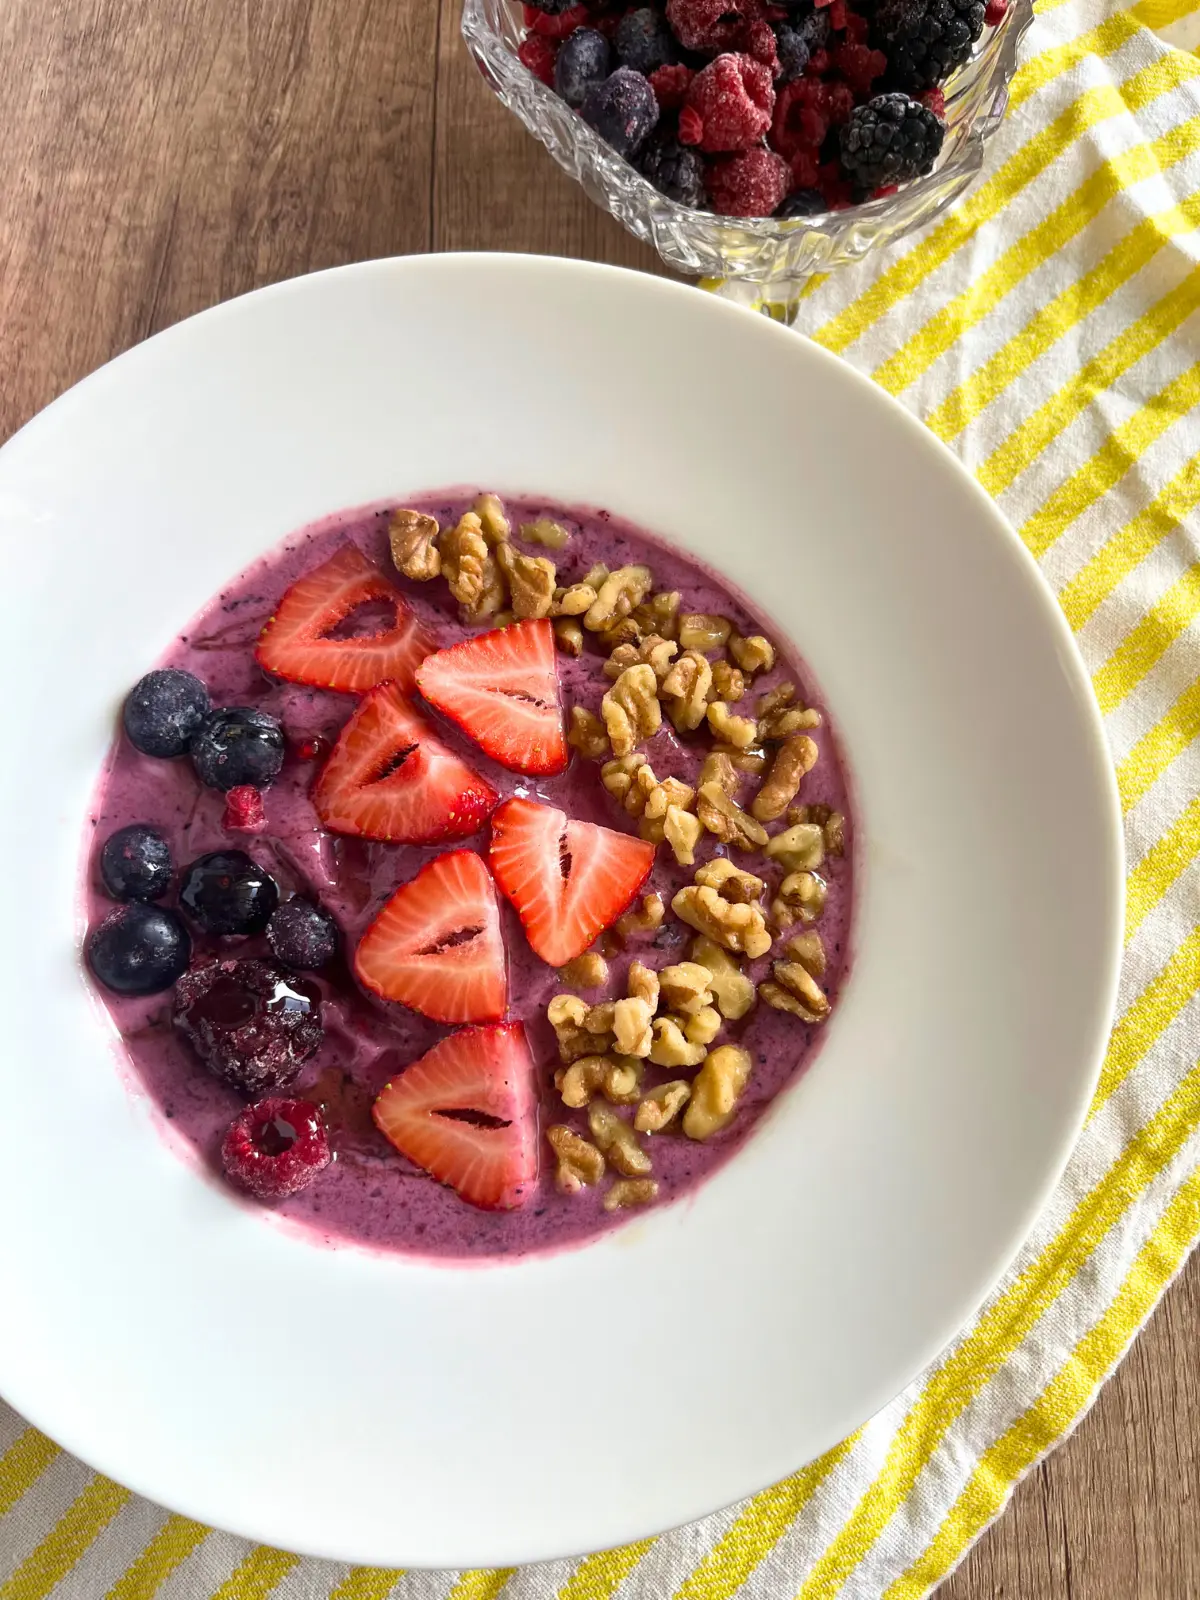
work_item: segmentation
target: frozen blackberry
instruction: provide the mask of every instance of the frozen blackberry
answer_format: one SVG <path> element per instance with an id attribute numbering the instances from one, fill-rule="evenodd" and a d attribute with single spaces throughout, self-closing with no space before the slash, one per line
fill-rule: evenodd
<path id="1" fill-rule="evenodd" d="M 946 127 L 931 110 L 903 93 L 886 93 L 855 109 L 840 133 L 840 161 L 843 172 L 857 190 L 867 195 L 880 186 L 903 182 L 930 171 L 942 145 Z"/>
<path id="2" fill-rule="evenodd" d="M 813 188 L 801 188 L 792 192 L 776 210 L 775 216 L 780 219 L 791 219 L 812 216 L 820 213 L 827 209 L 825 199 L 820 190 Z"/>
<path id="3" fill-rule="evenodd" d="M 871 42 L 887 56 L 888 64 L 882 82 L 887 89 L 899 90 L 915 96 L 940 83 L 969 58 L 973 44 L 981 37 L 985 16 L 985 0 L 882 0 L 875 14 L 871 30 Z"/>
<path id="4" fill-rule="evenodd" d="M 621 20 L 615 34 L 615 50 L 621 64 L 647 76 L 662 66 L 674 63 L 679 59 L 678 46 L 662 12 L 647 8 L 629 11 Z"/>
<path id="5" fill-rule="evenodd" d="M 320 993 L 311 982 L 286 973 L 272 962 L 252 959 L 209 961 L 189 969 L 176 983 L 173 1022 L 215 1076 L 252 1097 L 289 1084 L 323 1041 Z"/>
<path id="6" fill-rule="evenodd" d="M 620 67 L 606 79 L 588 87 L 581 105 L 581 115 L 618 154 L 627 157 L 633 156 L 656 126 L 659 113 L 658 102 L 645 76 L 626 67 Z"/>
<path id="7" fill-rule="evenodd" d="M 604 79 L 608 75 L 610 60 L 610 49 L 608 41 L 599 31 L 589 28 L 579 28 L 564 41 L 559 50 L 555 61 L 553 86 L 558 95 L 575 110 L 579 110 L 589 85 Z"/>
<path id="8" fill-rule="evenodd" d="M 639 160 L 639 168 L 652 185 L 668 198 L 682 205 L 696 209 L 702 208 L 706 201 L 705 164 L 698 151 L 683 145 L 673 135 L 659 134 L 648 143 Z"/>
<path id="9" fill-rule="evenodd" d="M 793 81 L 801 76 L 815 51 L 824 47 L 828 38 L 830 29 L 828 9 L 821 9 L 775 25 L 778 55 L 781 71 L 780 82 Z"/>

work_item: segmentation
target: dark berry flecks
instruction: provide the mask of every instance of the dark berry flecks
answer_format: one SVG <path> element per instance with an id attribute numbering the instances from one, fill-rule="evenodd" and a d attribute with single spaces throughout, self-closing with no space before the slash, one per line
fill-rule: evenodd
<path id="1" fill-rule="evenodd" d="M 884 86 L 915 95 L 941 82 L 970 57 L 972 47 L 982 34 L 985 14 L 984 0 L 881 0 L 872 23 L 871 40 L 887 57 Z"/>
<path id="2" fill-rule="evenodd" d="M 165 668 L 152 671 L 141 678 L 127 696 L 123 709 L 123 722 L 126 734 L 136 749 L 149 756 L 165 759 L 175 758 L 186 754 L 192 738 L 211 711 L 211 701 L 205 685 L 192 674 L 178 669 Z"/>
<path id="3" fill-rule="evenodd" d="M 225 707 L 212 712 L 203 721 L 191 740 L 191 756 L 198 778 L 206 785 L 223 791 L 240 786 L 267 787 L 277 778 L 284 759 L 285 741 L 281 726 L 277 719 L 255 708 Z"/>
<path id="4" fill-rule="evenodd" d="M 169 847 L 160 834 L 145 824 L 135 823 L 116 830 L 105 843 L 100 854 L 100 876 L 105 889 L 114 899 L 147 901 L 160 898 L 167 890 L 171 882 L 172 864 Z"/>
<path id="5" fill-rule="evenodd" d="M 575 110 L 579 109 L 589 86 L 604 79 L 608 74 L 611 54 L 608 40 L 597 29 L 579 28 L 560 47 L 554 65 L 553 87 L 562 99 Z"/>
<path id="6" fill-rule="evenodd" d="M 617 28 L 614 41 L 617 57 L 621 64 L 647 76 L 662 66 L 672 64 L 679 60 L 679 48 L 663 14 L 647 7 L 625 13 Z"/>
<path id="7" fill-rule="evenodd" d="M 644 76 L 626 67 L 620 67 L 606 79 L 588 87 L 580 107 L 582 116 L 617 153 L 623 156 L 633 156 L 656 126 L 659 114 L 658 104 L 652 88 Z"/>
<path id="8" fill-rule="evenodd" d="M 251 1097 L 290 1084 L 324 1038 L 319 990 L 309 981 L 288 974 L 272 962 L 250 959 L 209 961 L 185 973 L 176 984 L 173 1023 L 215 1076 Z"/>
<path id="9" fill-rule="evenodd" d="M 820 190 L 812 188 L 794 190 L 778 208 L 775 214 L 779 219 L 789 219 L 813 216 L 827 209 L 826 201 Z"/>
<path id="10" fill-rule="evenodd" d="M 930 171 L 942 145 L 946 127 L 928 107 L 902 93 L 887 93 L 856 108 L 840 133 L 840 158 L 843 171 L 858 192 L 868 194 L 881 186 L 902 182 Z"/>
<path id="11" fill-rule="evenodd" d="M 340 940 L 338 926 L 332 917 L 320 907 L 299 895 L 276 907 L 267 924 L 267 939 L 276 957 L 283 965 L 296 970 L 318 970 L 328 964 L 337 952 Z"/>
<path id="12" fill-rule="evenodd" d="M 286 1198 L 306 1187 L 330 1163 L 331 1153 L 327 1131 L 320 1108 L 311 1101 L 297 1099 L 267 1098 L 246 1109 L 229 1128 L 221 1147 L 222 1164 L 228 1176 L 258 1199 L 267 1202 Z"/>
<path id="13" fill-rule="evenodd" d="M 86 950 L 88 963 L 99 982 L 115 993 L 130 996 L 152 995 L 170 987 L 186 970 L 191 957 L 191 939 L 183 922 L 176 912 L 134 900 L 112 912 L 90 933 Z"/>
<path id="14" fill-rule="evenodd" d="M 651 139 L 643 151 L 638 164 L 644 176 L 665 196 L 682 205 L 692 208 L 702 207 L 706 200 L 705 163 L 696 149 L 682 145 L 674 135 L 660 135 Z"/>
<path id="15" fill-rule="evenodd" d="M 204 932 L 213 935 L 251 935 L 263 932 L 279 901 L 279 890 L 273 878 L 243 851 L 235 849 L 204 854 L 185 870 L 179 901 Z"/>

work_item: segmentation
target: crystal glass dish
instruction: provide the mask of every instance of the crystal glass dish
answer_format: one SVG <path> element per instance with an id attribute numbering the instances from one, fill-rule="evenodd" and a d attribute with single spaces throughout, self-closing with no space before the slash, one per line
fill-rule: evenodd
<path id="1" fill-rule="evenodd" d="M 723 279 L 732 293 L 785 306 L 807 277 L 859 259 L 937 218 L 969 187 L 981 168 L 986 142 L 1003 120 L 1020 40 L 1033 18 L 1032 0 L 1013 0 L 1001 24 L 986 32 L 972 58 L 945 83 L 947 133 L 941 155 L 932 172 L 903 186 L 897 193 L 846 209 L 793 220 L 732 218 L 685 208 L 661 194 L 516 58 L 523 31 L 520 7 L 509 0 L 464 0 L 462 31 L 469 49 L 494 92 L 586 192 L 637 238 L 654 246 L 667 266 L 683 274 Z"/>

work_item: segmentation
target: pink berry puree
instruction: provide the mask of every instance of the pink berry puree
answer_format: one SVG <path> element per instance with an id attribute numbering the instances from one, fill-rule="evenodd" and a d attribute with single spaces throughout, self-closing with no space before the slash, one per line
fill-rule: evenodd
<path id="1" fill-rule="evenodd" d="M 341 837 L 322 828 L 308 796 L 321 761 L 357 702 L 350 696 L 273 681 L 254 663 L 254 641 L 286 588 L 349 539 L 394 581 L 442 648 L 482 629 L 464 627 L 444 581 L 411 582 L 396 574 L 389 555 L 387 507 L 345 511 L 298 532 L 228 584 L 176 641 L 159 665 L 183 668 L 205 681 L 214 705 L 255 706 L 281 719 L 288 751 L 280 776 L 265 792 L 265 822 L 259 831 L 224 831 L 225 795 L 200 785 L 189 759 L 157 760 L 141 754 L 119 734 L 95 793 L 86 862 L 89 921 L 94 926 L 111 908 L 97 874 L 100 845 L 117 828 L 134 821 L 151 825 L 169 842 L 176 876 L 205 851 L 242 848 L 276 879 L 282 899 L 297 891 L 326 908 L 341 926 L 344 953 L 323 970 L 303 976 L 321 991 L 325 1041 L 283 1094 L 314 1100 L 324 1109 L 334 1160 L 307 1188 L 277 1204 L 276 1211 L 323 1240 L 446 1258 L 510 1257 L 576 1244 L 640 1212 L 602 1209 L 602 1186 L 565 1194 L 556 1187 L 554 1156 L 543 1138 L 538 1189 L 517 1211 L 493 1212 L 473 1208 L 400 1155 L 374 1126 L 369 1109 L 379 1090 L 451 1029 L 361 990 L 346 959 L 388 896 L 445 847 L 487 851 L 488 829 L 449 846 L 413 847 Z M 682 611 L 726 616 L 740 635 L 765 634 L 780 650 L 776 667 L 754 679 L 739 713 L 783 679 L 797 684 L 799 703 L 825 709 L 804 666 L 776 630 L 713 572 L 603 510 L 561 507 L 532 498 L 505 503 L 512 526 L 552 517 L 572 534 L 563 550 L 521 549 L 556 560 L 560 585 L 577 581 L 594 563 L 649 565 L 656 590 L 680 590 Z M 140 1083 L 166 1121 L 222 1187 L 219 1147 L 246 1099 L 210 1073 L 173 1026 L 171 990 L 137 999 L 100 991 Z M 687 1193 L 742 1146 L 766 1108 L 812 1059 L 823 1030 L 759 1002 L 744 1020 L 726 1024 L 719 1039 L 749 1049 L 754 1065 L 731 1126 L 705 1143 L 686 1138 L 677 1125 L 648 1139 L 661 1206 Z M 828 899 L 817 924 L 829 962 L 821 982 L 835 1013 L 848 965 L 852 908 L 852 824 L 846 772 L 827 716 L 814 733 L 821 755 L 797 799 L 845 814 L 847 849 L 821 866 Z M 587 1135 L 586 1111 L 567 1111 L 553 1086 L 559 1058 L 545 1007 L 570 985 L 530 950 L 512 907 L 501 902 L 509 969 L 509 1015 L 523 1021 L 538 1068 L 542 1127 L 565 1122 Z M 500 793 L 546 800 L 574 817 L 630 832 L 637 827 L 602 787 L 599 764 L 574 755 L 562 776 L 535 779 L 500 768 L 447 721 L 429 711 L 441 737 Z M 687 959 L 694 933 L 670 912 L 671 897 L 695 875 L 663 844 L 645 889 L 660 891 L 669 909 L 658 932 L 620 945 L 609 939 L 609 983 L 584 995 L 589 1004 L 623 995 L 630 960 L 658 968 Z M 558 656 L 564 712 L 577 703 L 597 712 L 606 688 L 604 647 L 586 633 L 582 657 Z M 643 748 L 657 774 L 694 782 L 712 735 L 678 736 L 667 719 Z M 272 958 L 264 937 L 209 939 L 193 929 L 195 952 Z M 459 491 L 406 502 L 451 527 L 475 496 Z M 645 1088 L 680 1076 L 680 1071 L 651 1068 Z M 764 857 L 733 854 L 736 863 L 763 874 Z M 766 958 L 746 968 L 756 981 L 770 974 Z M 697 864 L 714 853 L 708 835 L 697 848 Z M 744 779 L 741 799 L 747 805 L 758 780 Z"/>

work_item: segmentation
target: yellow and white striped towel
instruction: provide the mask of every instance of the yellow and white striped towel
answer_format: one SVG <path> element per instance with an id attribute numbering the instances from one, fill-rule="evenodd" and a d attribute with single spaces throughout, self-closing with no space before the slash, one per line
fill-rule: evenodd
<path id="1" fill-rule="evenodd" d="M 809 285 L 798 325 L 869 373 L 960 452 L 1038 557 L 1076 632 L 1105 714 L 1125 812 L 1129 857 L 1127 951 L 1116 1026 L 1094 1107 L 1066 1175 L 1013 1268 L 975 1322 L 935 1364 L 859 1433 L 783 1484 L 687 1529 L 613 1553 L 522 1570 L 408 1575 L 298 1560 L 174 1518 L 83 1468 L 0 1405 L 0 1600 L 208 1600 L 496 1600 L 726 1600 L 738 1594 L 763 1600 L 918 1600 L 940 1581 L 1004 1504 L 1016 1480 L 1077 1423 L 1200 1234 L 1200 902 L 1194 858 L 1200 850 L 1200 518 L 1200 70 L 1188 21 L 1200 0 L 1146 0 L 1119 12 L 1085 0 L 1043 0 L 1017 75 L 1010 119 L 993 144 L 985 180 L 947 219 L 875 262 Z"/>

